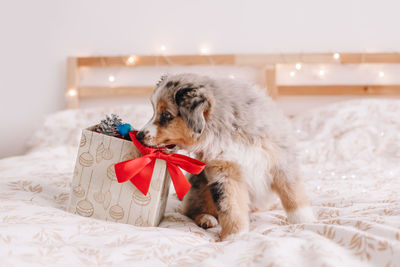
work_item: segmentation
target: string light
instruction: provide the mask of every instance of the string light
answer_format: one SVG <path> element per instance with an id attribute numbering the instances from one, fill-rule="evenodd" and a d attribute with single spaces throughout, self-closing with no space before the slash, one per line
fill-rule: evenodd
<path id="1" fill-rule="evenodd" d="M 115 81 L 115 76 L 111 75 L 108 77 L 108 81 L 112 83 L 113 82 Z"/>
<path id="2" fill-rule="evenodd" d="M 127 60 L 128 65 L 129 64 L 133 64 L 135 61 L 136 60 L 135 56 L 129 56 Z"/>
<path id="3" fill-rule="evenodd" d="M 209 49 L 206 47 L 201 47 L 200 50 L 200 54 L 205 55 L 209 54 Z"/>
<path id="4" fill-rule="evenodd" d="M 335 60 L 339 60 L 340 58 L 340 54 L 339 53 L 335 53 L 334 52 L 333 57 Z"/>
<path id="5" fill-rule="evenodd" d="M 200 47 L 199 51 L 201 55 L 207 55 L 211 52 L 207 46 L 203 46 L 201 47 Z M 132 55 L 126 59 L 126 64 L 134 64 L 137 60 L 136 56 Z M 66 92 L 68 96 L 73 97 L 78 95 L 78 91 L 75 89 L 70 89 Z M 341 58 L 341 54 L 336 52 L 332 54 L 333 59 L 338 60 Z M 318 72 L 318 76 L 323 77 L 326 75 L 326 71 L 324 69 L 320 69 Z M 109 75 L 107 80 L 111 83 L 115 82 L 116 79 L 114 75 Z M 161 45 L 159 49 L 160 49 L 161 53 L 165 53 L 167 49 L 166 45 Z M 302 69 L 302 65 L 300 62 L 295 64 L 295 69 L 298 71 Z M 296 76 L 296 71 L 290 71 L 288 75 L 292 78 Z M 385 73 L 383 71 L 379 71 L 377 75 L 381 78 L 385 77 Z M 227 78 L 233 79 L 237 78 L 233 75 L 233 74 L 229 74 Z M 299 133 L 301 132 L 299 129 L 295 131 Z M 353 178 L 356 176 L 354 174 L 350 176 Z M 381 136 L 385 135 L 382 131 Z M 332 175 L 334 175 L 334 172 L 332 172 Z"/>
<path id="6" fill-rule="evenodd" d="M 75 89 L 69 89 L 67 93 L 69 95 L 67 96 L 73 97 L 77 95 L 77 90 Z"/>
<path id="7" fill-rule="evenodd" d="M 160 51 L 163 52 L 167 51 L 166 50 L 166 46 L 165 45 L 161 45 L 160 47 Z"/>

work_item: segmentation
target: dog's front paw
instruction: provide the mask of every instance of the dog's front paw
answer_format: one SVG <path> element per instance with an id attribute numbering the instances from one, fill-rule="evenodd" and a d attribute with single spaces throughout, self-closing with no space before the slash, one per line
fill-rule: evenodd
<path id="1" fill-rule="evenodd" d="M 204 229 L 206 229 L 214 227 L 218 225 L 218 223 L 217 219 L 213 216 L 209 214 L 201 214 L 197 216 L 196 215 L 195 222 L 196 224 Z"/>
<path id="2" fill-rule="evenodd" d="M 293 211 L 287 212 L 288 221 L 290 224 L 294 224 L 311 223 L 316 221 L 312 210 L 311 207 L 308 206 L 306 207 L 299 208 Z"/>
<path id="3" fill-rule="evenodd" d="M 225 221 L 221 219 L 221 228 L 220 237 L 219 241 L 222 241 L 234 239 L 243 235 L 249 232 L 249 221 L 244 218 L 238 218 L 235 220 Z"/>
<path id="4" fill-rule="evenodd" d="M 247 234 L 248 234 L 249 230 L 247 229 L 245 229 L 235 233 L 231 233 L 221 232 L 217 241 L 218 242 L 234 240 L 240 239 L 243 236 Z"/>

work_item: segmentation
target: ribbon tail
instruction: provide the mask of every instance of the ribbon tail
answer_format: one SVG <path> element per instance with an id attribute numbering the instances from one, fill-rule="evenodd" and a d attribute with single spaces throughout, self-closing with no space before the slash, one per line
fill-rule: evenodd
<path id="1" fill-rule="evenodd" d="M 189 190 L 191 187 L 191 185 L 186 178 L 180 169 L 176 166 L 167 162 L 167 167 L 172 181 L 176 192 L 179 199 L 182 200 L 182 199 Z"/>
<path id="2" fill-rule="evenodd" d="M 147 194 L 150 184 L 154 166 L 156 160 L 148 157 L 143 157 L 135 159 L 126 161 L 115 164 L 114 166 L 117 180 L 120 184 L 129 180 L 135 185 L 137 189 L 145 195 Z"/>
<path id="3" fill-rule="evenodd" d="M 130 180 L 136 187 L 136 188 L 146 196 L 148 192 L 150 185 L 154 168 L 155 162 L 155 160 L 153 160 L 148 164 L 136 175 Z"/>
<path id="4" fill-rule="evenodd" d="M 170 162 L 178 166 L 184 170 L 190 173 L 195 174 L 199 174 L 204 169 L 205 165 L 205 163 L 187 156 L 179 154 L 169 154 L 164 156 L 164 153 L 163 155 L 165 158 L 165 160 Z"/>

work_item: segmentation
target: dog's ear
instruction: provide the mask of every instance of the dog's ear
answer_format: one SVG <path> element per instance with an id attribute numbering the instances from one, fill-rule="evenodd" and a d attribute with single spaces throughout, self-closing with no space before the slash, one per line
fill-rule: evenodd
<path id="1" fill-rule="evenodd" d="M 169 75 L 166 74 L 162 75 L 156 84 L 157 87 L 166 79 L 169 77 L 167 76 Z"/>
<path id="2" fill-rule="evenodd" d="M 185 87 L 178 90 L 175 94 L 174 99 L 178 107 L 179 114 L 189 127 L 197 134 L 201 134 L 205 127 L 206 122 L 205 115 L 210 109 L 210 104 L 207 98 L 199 89 L 190 87 Z"/>

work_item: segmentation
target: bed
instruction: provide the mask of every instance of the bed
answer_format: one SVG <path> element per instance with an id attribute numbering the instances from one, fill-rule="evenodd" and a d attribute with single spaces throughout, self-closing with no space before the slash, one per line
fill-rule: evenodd
<path id="1" fill-rule="evenodd" d="M 293 133 L 297 139 L 297 151 L 301 164 L 301 172 L 317 218 L 316 223 L 289 225 L 278 199 L 269 212 L 256 212 L 251 214 L 250 232 L 232 237 L 222 242 L 217 242 L 220 227 L 203 230 L 181 212 L 181 203 L 171 189 L 165 216 L 159 227 L 139 227 L 82 217 L 66 212 L 68 199 L 81 129 L 96 123 L 107 114 L 116 113 L 139 129 L 152 115 L 151 105 L 139 104 L 102 108 L 68 109 L 48 116 L 36 132 L 31 133 L 29 144 L 30 150 L 26 155 L 0 159 L 0 244 L 1 265 L 10 266 L 213 266 L 400 266 L 400 115 L 400 100 L 388 99 L 363 99 L 337 103 L 303 112 L 292 117 Z M 75 59 L 69 60 L 67 90 L 69 107 L 77 107 L 82 97 L 90 96 L 98 89 L 102 95 L 107 91 L 103 88 L 79 86 L 76 69 L 77 64 L 97 64 L 95 60 L 80 60 Z M 113 94 L 134 95 L 148 93 L 146 87 L 114 87 Z M 272 79 L 268 79 L 269 88 L 279 88 Z M 104 64 L 121 64 L 115 58 Z M 385 93 L 398 89 L 383 87 Z M 267 78 L 274 78 L 274 74 L 267 70 Z M 123 63 L 132 64 L 128 56 Z M 221 58 L 213 58 L 213 62 L 220 62 Z M 302 88 L 290 87 L 291 92 Z M 369 90 L 356 91 L 364 93 Z"/>
<path id="2" fill-rule="evenodd" d="M 318 221 L 311 224 L 289 225 L 278 201 L 270 212 L 257 212 L 251 214 L 250 232 L 223 242 L 217 242 L 219 227 L 205 230 L 195 225 L 193 221 L 181 214 L 181 203 L 171 189 L 164 220 L 158 228 L 132 226 L 82 217 L 66 212 L 73 168 L 81 129 L 96 122 L 106 114 L 115 112 L 140 127 L 152 113 L 151 107 L 147 105 L 125 106 L 107 109 L 66 110 L 47 117 L 42 127 L 32 135 L 30 142 L 31 150 L 27 155 L 0 160 L 0 218 L 0 253 L 3 265 L 12 266 L 44 265 L 61 266 L 82 266 L 95 265 L 118 266 L 132 265 L 139 266 L 157 265 L 180 266 L 190 265 L 215 266 L 361 266 L 400 266 L 400 260 L 400 163 L 400 100 L 354 100 L 335 104 L 298 115 L 292 119 L 293 127 L 297 140 L 301 169 Z"/>

